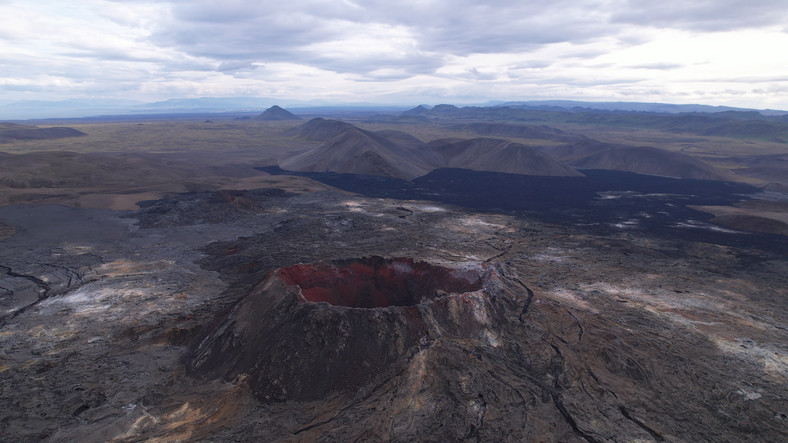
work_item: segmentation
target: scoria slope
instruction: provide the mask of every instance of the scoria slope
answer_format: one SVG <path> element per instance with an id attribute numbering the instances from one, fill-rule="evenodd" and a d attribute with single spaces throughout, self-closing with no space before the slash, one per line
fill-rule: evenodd
<path id="1" fill-rule="evenodd" d="M 456 141 L 448 140 L 436 140 L 429 144 L 444 158 L 446 166 L 481 171 L 499 172 L 529 175 L 558 176 L 582 176 L 579 172 L 557 162 L 545 154 L 535 149 L 522 144 L 499 139 L 483 138 Z"/>
<path id="2" fill-rule="evenodd" d="M 525 139 L 548 140 L 567 142 L 578 141 L 583 137 L 573 134 L 567 133 L 558 129 L 543 125 L 531 125 L 481 122 L 479 123 L 471 123 L 457 126 L 458 129 L 471 131 L 482 136 L 489 137 L 512 137 Z"/>
<path id="3" fill-rule="evenodd" d="M 394 141 L 380 135 L 354 127 L 351 127 L 323 143 L 319 146 L 297 156 L 286 159 L 280 163 L 280 167 L 287 170 L 306 172 L 332 172 L 388 176 L 406 179 L 412 179 L 426 174 L 437 166 L 434 162 L 435 155 L 421 142 L 414 138 L 403 140 L 400 136 L 400 142 Z"/>
<path id="4" fill-rule="evenodd" d="M 612 147 L 570 162 L 572 166 L 583 169 L 606 169 L 683 178 L 710 180 L 723 180 L 730 179 L 730 175 L 694 157 L 678 152 L 672 152 L 652 147 L 640 146 L 638 147 Z"/>
<path id="5" fill-rule="evenodd" d="M 309 140 L 324 141 L 329 139 L 354 126 L 352 124 L 337 120 L 318 118 L 314 118 L 305 123 L 287 131 L 285 135 L 302 138 Z"/>

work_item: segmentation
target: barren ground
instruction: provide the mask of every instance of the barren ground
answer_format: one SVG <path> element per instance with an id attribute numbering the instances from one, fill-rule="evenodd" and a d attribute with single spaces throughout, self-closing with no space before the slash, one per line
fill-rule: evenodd
<path id="1" fill-rule="evenodd" d="M 626 230 L 606 236 L 590 234 L 584 227 L 556 226 L 513 215 L 483 213 L 432 202 L 363 198 L 300 177 L 268 176 L 251 168 L 306 146 L 265 138 L 257 153 L 239 129 L 238 151 L 200 151 L 205 136 L 191 133 L 194 152 L 148 134 L 134 143 L 159 143 L 185 155 L 169 164 L 172 176 L 134 174 L 158 165 L 161 157 L 144 157 L 134 169 L 116 168 L 92 182 L 74 183 L 73 170 L 63 174 L 64 186 L 2 189 L 3 202 L 24 201 L 0 206 L 0 441 L 415 441 L 785 441 L 788 434 L 788 255 L 754 249 L 656 238 Z M 260 401 L 245 376 L 217 378 L 187 375 L 186 368 L 196 346 L 215 329 L 229 309 L 278 267 L 371 256 L 410 257 L 439 266 L 491 266 L 499 276 L 498 289 L 446 300 L 475 315 L 472 324 L 442 314 L 435 304 L 412 308 L 431 321 L 424 342 L 403 351 L 403 358 L 371 375 L 374 382 L 355 389 L 336 389 L 316 400 Z M 349 316 L 348 308 L 315 304 L 314 321 L 303 326 L 303 333 L 320 340 L 314 349 L 331 351 L 350 338 L 368 333 L 395 334 L 402 325 L 394 322 L 385 331 L 352 325 L 333 335 L 319 321 Z M 12 145 L 7 151 L 97 150 L 119 137 L 120 127 L 78 128 L 97 137 L 87 145 Z M 178 122 L 157 129 L 163 138 L 171 129 L 203 124 Z M 221 168 L 212 175 L 201 172 L 229 164 L 241 165 L 231 173 Z M 391 306 L 381 317 L 409 318 Z M 137 175 L 138 183 L 121 190 L 117 187 Z M 310 365 L 294 355 L 289 364 Z M 41 178 L 32 165 L 27 178 Z M 137 207 L 132 202 L 163 198 Z M 346 364 L 364 366 L 363 359 Z"/>

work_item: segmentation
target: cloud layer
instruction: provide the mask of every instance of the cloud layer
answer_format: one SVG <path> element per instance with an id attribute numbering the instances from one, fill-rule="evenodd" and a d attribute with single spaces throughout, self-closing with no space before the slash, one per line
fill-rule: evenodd
<path id="1" fill-rule="evenodd" d="M 297 100 L 321 99 L 330 102 L 384 102 L 388 103 L 457 102 L 551 98 L 692 102 L 787 109 L 788 63 L 780 48 L 788 47 L 788 11 L 782 0 L 735 0 L 661 1 L 629 0 L 475 1 L 467 0 L 345 1 L 291 0 L 284 2 L 237 0 L 212 1 L 204 0 L 136 1 L 84 0 L 69 2 L 0 0 L 0 100 L 59 99 L 74 97 L 106 97 L 150 100 L 193 96 L 265 96 Z"/>

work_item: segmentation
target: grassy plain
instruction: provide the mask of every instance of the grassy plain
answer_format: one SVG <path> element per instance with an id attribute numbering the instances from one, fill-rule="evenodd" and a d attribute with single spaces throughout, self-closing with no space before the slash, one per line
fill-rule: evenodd
<path id="1" fill-rule="evenodd" d="M 242 121 L 179 121 L 164 121 L 109 123 L 80 123 L 67 125 L 88 134 L 82 137 L 47 140 L 29 140 L 0 144 L 0 152 L 15 154 L 0 159 L 0 204 L 27 203 L 58 203 L 76 206 L 134 209 L 136 201 L 153 199 L 176 193 L 207 190 L 276 187 L 292 192 L 309 192 L 326 187 L 313 181 L 297 177 L 270 176 L 253 168 L 276 164 L 280 158 L 311 148 L 319 143 L 286 137 L 281 134 L 298 123 Z"/>

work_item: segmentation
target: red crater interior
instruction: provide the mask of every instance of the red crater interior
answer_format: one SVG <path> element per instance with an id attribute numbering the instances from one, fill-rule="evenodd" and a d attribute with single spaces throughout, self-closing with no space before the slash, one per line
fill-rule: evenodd
<path id="1" fill-rule="evenodd" d="M 339 264 L 309 264 L 297 265 L 280 269 L 279 275 L 287 284 L 299 286 L 303 297 L 309 302 L 326 302 L 333 305 L 360 308 L 376 308 L 394 306 L 412 306 L 429 299 L 449 293 L 461 293 L 475 291 L 481 289 L 483 282 L 479 272 L 474 270 L 460 270 L 431 265 L 423 262 L 415 262 L 409 258 L 385 259 L 378 257 L 372 257 L 343 262 Z"/>

